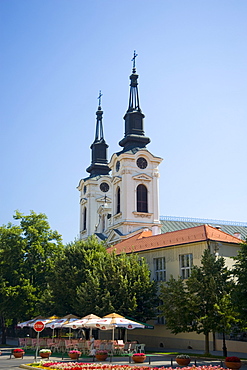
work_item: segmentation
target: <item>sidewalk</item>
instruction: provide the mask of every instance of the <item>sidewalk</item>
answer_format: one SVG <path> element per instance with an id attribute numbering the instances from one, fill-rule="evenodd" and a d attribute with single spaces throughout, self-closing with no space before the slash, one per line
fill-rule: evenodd
<path id="1" fill-rule="evenodd" d="M 102 362 L 106 365 L 110 363 L 114 364 L 142 366 L 159 367 L 168 367 L 172 366 L 174 369 L 178 366 L 175 360 L 175 355 L 170 355 L 158 354 L 146 354 L 147 356 L 146 361 L 142 364 L 134 364 L 130 356 L 120 357 L 114 356 L 113 358 L 109 357 L 106 361 Z M 12 356 L 10 359 L 10 355 L 12 348 L 2 348 L 3 353 L 0 357 L 0 370 L 18 369 L 21 364 L 26 364 L 34 362 L 34 354 L 30 355 L 26 354 L 24 355 L 23 359 L 16 359 Z M 196 359 L 192 357 L 190 365 L 204 366 L 203 365 L 224 366 L 224 362 L 220 360 L 216 359 L 211 360 L 209 359 Z M 189 354 L 196 353 L 203 354 L 203 351 L 187 350 L 182 351 L 177 349 L 165 349 L 166 352 L 183 352 Z M 53 356 L 49 359 L 52 361 L 58 361 L 71 362 L 71 360 L 67 358 L 63 360 L 59 357 Z M 78 362 L 91 363 L 93 362 L 93 358 L 80 358 Z M 238 353 L 238 354 L 229 352 L 229 356 L 236 355 L 247 360 L 247 353 L 242 354 Z M 217 356 L 222 356 L 222 353 L 219 351 L 214 351 L 210 353 Z M 242 369 L 247 369 L 247 361 L 243 363 L 241 370 Z M 37 361 L 39 361 L 41 357 L 37 357 Z M 94 363 L 100 363 L 95 360 Z"/>
<path id="2" fill-rule="evenodd" d="M 171 366 L 171 358 L 167 356 L 163 355 L 147 355 L 147 358 L 145 362 L 140 364 L 134 364 L 130 357 L 118 357 L 108 358 L 107 360 L 102 362 L 106 365 L 111 364 L 139 366 L 162 367 L 164 366 L 169 367 Z M 9 355 L 3 354 L 5 355 L 0 356 L 0 370 L 7 370 L 17 368 L 22 364 L 26 364 L 34 362 L 34 356 L 24 355 L 23 359 L 17 359 L 12 356 L 11 360 Z M 221 365 L 220 361 L 198 361 L 197 359 L 196 365 L 205 365 L 210 363 L 214 365 Z M 53 356 L 49 359 L 52 361 L 56 361 L 71 362 L 71 359 L 63 359 Z M 80 358 L 78 362 L 85 363 L 93 362 L 93 358 Z M 174 359 L 172 363 L 174 369 L 178 366 Z M 194 362 L 192 359 L 191 363 L 193 366 Z M 38 356 L 37 361 L 41 360 Z M 95 360 L 95 364 L 100 362 L 96 361 Z"/>

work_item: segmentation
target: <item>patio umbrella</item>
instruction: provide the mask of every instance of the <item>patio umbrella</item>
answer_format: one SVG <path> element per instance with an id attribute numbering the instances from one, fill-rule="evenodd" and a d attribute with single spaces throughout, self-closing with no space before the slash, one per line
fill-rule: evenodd
<path id="1" fill-rule="evenodd" d="M 58 318 L 47 323 L 46 326 L 47 328 L 51 328 L 53 331 L 52 337 L 53 335 L 54 337 L 54 330 L 58 328 L 61 328 L 66 327 L 65 325 L 72 322 L 77 320 L 78 318 L 79 317 L 71 314 L 69 314 L 61 318 Z"/>
<path id="2" fill-rule="evenodd" d="M 22 328 L 26 327 L 30 327 L 30 323 L 31 324 L 39 319 L 42 320 L 40 319 L 44 319 L 44 317 L 40 316 L 38 316 L 34 318 L 21 323 L 18 323 L 17 326 L 18 327 Z"/>
<path id="3" fill-rule="evenodd" d="M 69 327 L 73 329 L 76 329 L 84 327 L 96 327 L 96 325 L 101 318 L 96 315 L 92 314 L 90 314 L 82 318 L 66 324 L 63 326 L 68 327 Z"/>
<path id="4" fill-rule="evenodd" d="M 46 318 L 42 316 L 38 316 L 30 320 L 20 323 L 17 324 L 17 326 L 22 328 L 25 327 L 33 327 L 34 325 L 37 321 L 41 321 L 45 324 L 50 322 L 56 318 L 58 318 L 57 316 L 53 316 L 48 318 Z"/>
<path id="5" fill-rule="evenodd" d="M 131 330 L 137 328 L 145 328 L 145 326 L 144 325 L 139 323 L 132 320 L 130 320 L 116 313 L 112 313 L 105 316 L 97 322 L 96 327 L 102 330 L 108 330 L 112 329 L 113 331 L 112 336 L 112 340 L 114 340 L 114 329 L 118 327 L 126 328 L 127 329 Z"/>
<path id="6" fill-rule="evenodd" d="M 83 328 L 81 327 L 90 328 L 90 337 L 92 334 L 92 329 L 97 327 L 96 326 L 96 325 L 101 318 L 98 316 L 93 314 L 89 314 L 78 320 L 65 324 L 64 327 L 68 327 L 74 329 Z"/>

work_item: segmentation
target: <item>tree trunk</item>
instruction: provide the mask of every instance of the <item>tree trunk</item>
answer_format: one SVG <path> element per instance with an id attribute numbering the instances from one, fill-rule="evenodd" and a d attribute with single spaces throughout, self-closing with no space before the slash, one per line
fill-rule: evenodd
<path id="1" fill-rule="evenodd" d="M 216 335 L 214 331 L 213 334 L 213 351 L 216 351 Z"/>
<path id="2" fill-rule="evenodd" d="M 2 344 L 6 344 L 6 336 L 7 338 L 6 331 L 7 329 L 5 325 L 5 321 L 4 316 L 1 316 L 1 320 L 2 336 Z"/>
<path id="3" fill-rule="evenodd" d="M 206 333 L 205 336 L 205 355 L 206 355 L 210 354 L 209 349 L 209 333 Z"/>
<path id="4" fill-rule="evenodd" d="M 225 332 L 223 332 L 223 348 L 222 346 L 223 352 L 223 356 L 226 357 L 227 357 L 227 350 L 225 336 Z"/>

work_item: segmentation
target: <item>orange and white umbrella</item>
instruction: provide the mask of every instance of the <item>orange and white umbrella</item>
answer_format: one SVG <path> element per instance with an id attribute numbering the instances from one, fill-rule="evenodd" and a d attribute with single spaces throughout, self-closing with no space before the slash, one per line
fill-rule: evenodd
<path id="1" fill-rule="evenodd" d="M 90 314 L 82 318 L 71 322 L 64 325 L 64 327 L 68 327 L 74 329 L 76 329 L 84 327 L 92 328 L 96 328 L 96 325 L 101 318 L 99 316 L 92 314 Z"/>
<path id="2" fill-rule="evenodd" d="M 130 330 L 137 328 L 145 328 L 145 325 L 136 322 L 132 320 L 130 320 L 116 313 L 112 313 L 105 316 L 97 322 L 96 327 L 102 330 L 108 330 L 113 329 L 112 340 L 114 340 L 114 329 L 120 327 Z"/>

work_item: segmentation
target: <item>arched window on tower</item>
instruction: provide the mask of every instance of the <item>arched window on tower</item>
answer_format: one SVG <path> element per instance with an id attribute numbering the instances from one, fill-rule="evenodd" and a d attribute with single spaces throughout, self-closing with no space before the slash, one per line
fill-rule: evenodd
<path id="1" fill-rule="evenodd" d="M 106 225 L 105 219 L 105 215 L 102 215 L 102 232 L 106 231 L 105 230 L 105 225 L 106 227 L 105 223 Z"/>
<path id="2" fill-rule="evenodd" d="M 142 212 L 147 213 L 148 211 L 148 198 L 147 189 L 145 185 L 141 184 L 137 186 L 137 212 Z"/>
<path id="3" fill-rule="evenodd" d="M 116 214 L 120 213 L 120 187 L 118 187 L 116 193 Z"/>
<path id="4" fill-rule="evenodd" d="M 84 207 L 83 214 L 83 230 L 86 230 L 87 218 L 87 209 L 88 208 Z"/>

